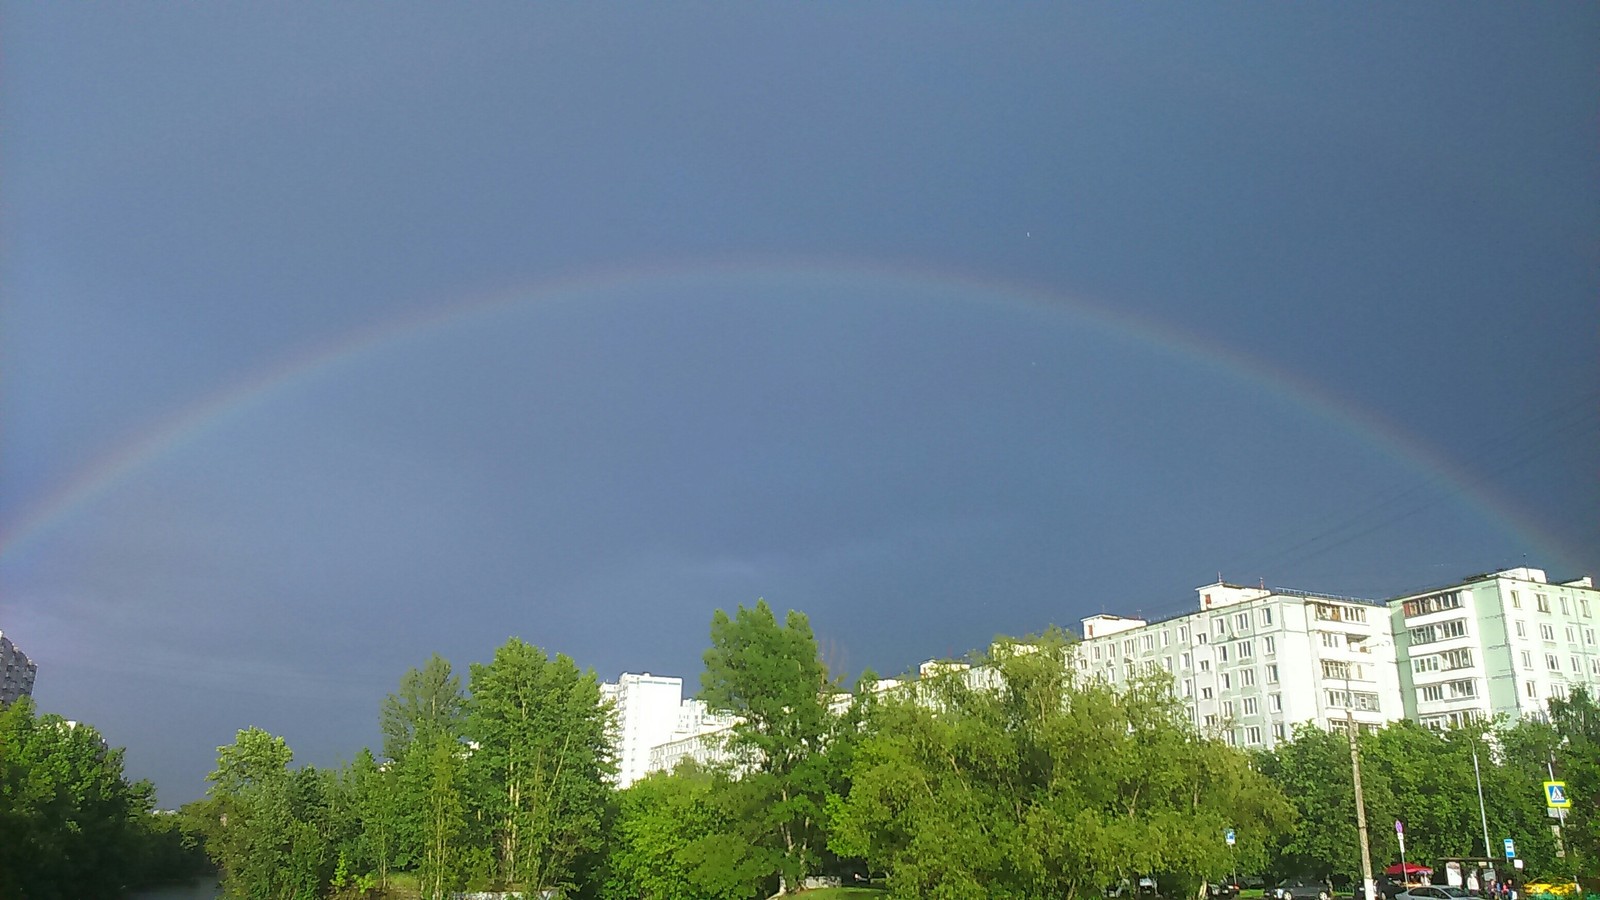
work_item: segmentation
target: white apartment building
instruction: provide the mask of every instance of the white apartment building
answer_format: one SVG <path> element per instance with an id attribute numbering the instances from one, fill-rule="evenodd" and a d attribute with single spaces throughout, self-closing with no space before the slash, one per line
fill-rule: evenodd
<path id="1" fill-rule="evenodd" d="M 1405 715 L 1387 609 L 1382 602 L 1300 591 L 1239 586 L 1220 582 L 1197 588 L 1199 610 L 1159 621 L 1108 615 L 1085 617 L 1076 663 L 1082 674 L 1121 684 L 1138 671 L 1156 668 L 1173 676 L 1173 689 L 1197 728 L 1237 746 L 1269 748 L 1289 737 L 1298 723 L 1343 727 L 1350 722 L 1370 731 Z"/>
<path id="2" fill-rule="evenodd" d="M 606 682 L 601 685 L 602 698 L 612 702 L 615 710 L 615 730 L 613 735 L 618 757 L 618 768 L 615 783 L 618 788 L 625 788 L 652 771 L 671 768 L 676 761 L 661 766 L 653 761 L 653 751 L 662 746 L 694 739 L 698 736 L 730 727 L 733 721 L 730 715 L 709 711 L 701 700 L 684 700 L 682 679 L 674 676 L 654 676 L 648 673 L 623 673 L 616 682 Z"/>
<path id="3" fill-rule="evenodd" d="M 0 630 L 0 706 L 6 705 L 24 696 L 30 696 L 38 667 Z"/>
<path id="4" fill-rule="evenodd" d="M 1586 685 L 1592 694 L 1600 694 L 1600 595 L 1589 577 L 1551 585 L 1544 570 L 1522 567 L 1471 577 L 1448 587 L 1407 595 L 1388 601 L 1398 648 L 1397 661 L 1408 716 L 1430 727 L 1445 728 L 1504 714 L 1513 718 L 1545 715 L 1549 699 L 1566 697 L 1574 686 Z"/>

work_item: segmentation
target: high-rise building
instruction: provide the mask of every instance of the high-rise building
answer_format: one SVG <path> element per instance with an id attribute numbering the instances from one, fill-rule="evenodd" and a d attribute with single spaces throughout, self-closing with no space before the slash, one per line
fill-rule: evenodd
<path id="1" fill-rule="evenodd" d="M 615 731 L 613 735 L 617 751 L 618 769 L 615 784 L 624 789 L 661 765 L 660 759 L 652 765 L 652 751 L 663 745 L 694 738 L 706 733 L 724 729 L 732 724 L 732 716 L 709 711 L 701 700 L 684 700 L 682 679 L 674 676 L 654 676 L 648 673 L 623 673 L 615 683 L 608 682 L 601 685 L 602 696 L 613 703 L 615 711 Z"/>
<path id="2" fill-rule="evenodd" d="M 1237 746 L 1269 748 L 1289 737 L 1297 724 L 1375 729 L 1404 715 L 1387 608 L 1382 602 L 1303 591 L 1239 586 L 1220 582 L 1197 588 L 1199 610 L 1156 621 L 1110 615 L 1085 617 L 1076 664 L 1082 674 L 1120 684 L 1141 670 L 1158 669 L 1172 676 L 1174 692 L 1197 728 Z"/>
<path id="3" fill-rule="evenodd" d="M 1543 570 L 1523 567 L 1471 577 L 1447 587 L 1402 596 L 1389 601 L 1400 678 L 1408 716 L 1429 727 L 1451 727 L 1504 714 L 1513 718 L 1544 715 L 1550 698 L 1564 698 L 1574 686 L 1586 685 L 1592 695 L 1600 692 L 1600 594 L 1589 577 L 1552 585 Z"/>
<path id="4" fill-rule="evenodd" d="M 0 630 L 0 705 L 5 705 L 13 702 L 21 697 L 30 696 L 38 667 Z"/>

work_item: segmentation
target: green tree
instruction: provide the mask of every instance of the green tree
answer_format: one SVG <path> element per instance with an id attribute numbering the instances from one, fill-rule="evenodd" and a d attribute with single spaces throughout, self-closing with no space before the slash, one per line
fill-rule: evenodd
<path id="1" fill-rule="evenodd" d="M 1286 801 L 1239 751 L 1196 735 L 1171 695 L 1169 678 L 1141 674 L 1120 685 L 1074 677 L 1070 649 L 1063 636 L 1049 635 L 1022 645 L 1003 642 L 981 667 L 924 680 L 879 704 L 874 726 L 856 754 L 849 797 L 834 803 L 835 847 L 887 871 L 895 897 L 957 898 L 975 895 L 1010 898 L 1089 896 L 1122 877 L 1146 873 L 1217 877 L 1230 871 L 1233 861 L 1222 838 L 1227 827 L 1236 829 L 1240 862 L 1263 859 L 1266 848 L 1293 818 Z"/>
<path id="2" fill-rule="evenodd" d="M 152 792 L 148 782 L 129 783 L 124 776 L 122 750 L 110 748 L 94 728 L 51 715 L 36 716 L 30 699 L 23 698 L 0 710 L 0 896 L 39 900 L 113 895 L 140 872 L 139 854 L 145 845 L 145 827 L 150 817 Z"/>
<path id="3" fill-rule="evenodd" d="M 710 706 L 738 715 L 728 746 L 742 773 L 740 787 L 746 816 L 759 827 L 759 845 L 773 854 L 774 868 L 792 889 L 816 869 L 826 839 L 823 830 L 830 774 L 824 750 L 835 725 L 827 704 L 835 688 L 830 684 L 806 616 L 791 610 L 781 625 L 764 599 L 751 608 L 740 606 L 733 617 L 718 609 L 711 622 L 711 647 L 705 652 L 700 697 Z"/>
<path id="4" fill-rule="evenodd" d="M 615 770 L 608 734 L 608 716 L 593 672 L 581 672 L 567 656 L 547 657 L 543 651 L 514 637 L 497 650 L 490 664 L 472 666 L 466 731 L 475 746 L 467 761 L 473 783 L 484 787 L 475 798 L 492 828 L 499 882 L 509 887 L 536 888 L 567 886 L 577 883 L 576 860 L 599 849 L 610 788 L 607 778 Z"/>
<path id="5" fill-rule="evenodd" d="M 210 774 L 210 801 L 206 809 L 208 823 L 207 850 L 222 871 L 224 889 L 229 896 L 254 900 L 315 900 L 322 895 L 332 871 L 327 830 L 327 801 L 324 775 L 310 766 L 291 772 L 292 752 L 284 740 L 256 727 L 238 731 L 234 744 L 218 748 L 217 768 Z"/>
<path id="6" fill-rule="evenodd" d="M 744 900 L 759 895 L 768 870 L 767 860 L 749 844 L 747 824 L 737 818 L 726 794 L 729 783 L 707 771 L 685 765 L 673 773 L 654 773 L 620 792 L 617 819 L 613 829 L 605 895 L 610 900 Z"/>
<path id="7" fill-rule="evenodd" d="M 398 691 L 387 696 L 381 705 L 380 724 L 384 740 L 383 753 L 389 760 L 402 761 L 410 746 L 420 735 L 444 733 L 457 735 L 464 713 L 464 700 L 460 678 L 454 674 L 449 661 L 435 652 L 422 667 L 409 669 L 402 677 Z"/>
<path id="8" fill-rule="evenodd" d="M 1567 812 L 1563 829 L 1563 839 L 1570 855 L 1571 872 L 1600 873 L 1600 706 L 1586 688 L 1577 686 L 1569 697 L 1552 699 L 1549 704 L 1551 722 L 1560 742 L 1554 752 L 1556 776 L 1566 782 L 1572 806 Z"/>

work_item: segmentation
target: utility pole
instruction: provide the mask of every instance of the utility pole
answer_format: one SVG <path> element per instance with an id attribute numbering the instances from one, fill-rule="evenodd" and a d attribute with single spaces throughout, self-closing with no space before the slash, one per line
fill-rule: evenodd
<path id="1" fill-rule="evenodd" d="M 1353 702 L 1347 687 L 1345 700 L 1347 727 L 1351 757 L 1353 780 L 1361 854 L 1364 893 L 1361 900 L 1374 900 L 1375 890 L 1375 881 L 1371 864 L 1370 845 L 1365 811 L 1356 734 L 1357 730 L 1351 707 Z"/>

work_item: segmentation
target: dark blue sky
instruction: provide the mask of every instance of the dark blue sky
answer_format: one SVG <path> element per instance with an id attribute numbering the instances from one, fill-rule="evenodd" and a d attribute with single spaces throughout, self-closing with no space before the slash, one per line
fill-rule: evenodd
<path id="1" fill-rule="evenodd" d="M 463 668 L 514 634 L 598 669 L 697 675 L 711 611 L 759 598 L 806 611 L 838 668 L 887 672 L 1095 612 L 1173 611 L 1213 577 L 1379 597 L 1523 561 L 1567 578 L 1600 569 L 1600 154 L 1600 9 L 1591 4 L 1221 5 L 472 4 L 8 4 L 0 36 L 0 526 L 0 627 L 41 664 L 36 696 L 43 708 L 97 724 L 171 805 L 199 796 L 216 747 L 250 724 L 286 735 L 302 761 L 331 765 L 377 739 L 377 705 L 406 669 L 438 650 Z"/>

